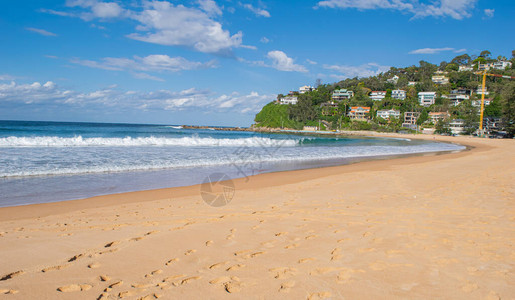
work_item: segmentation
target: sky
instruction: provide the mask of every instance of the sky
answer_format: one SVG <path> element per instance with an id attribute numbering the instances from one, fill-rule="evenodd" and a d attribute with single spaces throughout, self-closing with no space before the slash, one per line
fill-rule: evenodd
<path id="1" fill-rule="evenodd" d="M 515 1 L 511 0 L 341 0 L 305 1 L 195 0 L 191 1 L 101 0 L 5 0 L 0 2 L 0 120 L 64 121 L 235 126 L 250 126 L 262 106 L 275 99 L 277 94 L 295 90 L 304 85 L 314 85 L 318 78 L 324 83 L 332 83 L 346 78 L 374 76 L 391 68 L 417 65 L 421 59 L 436 64 L 462 54 L 477 55 L 483 50 L 489 50 L 494 58 L 500 55 L 510 58 L 515 47 L 514 28 Z"/>

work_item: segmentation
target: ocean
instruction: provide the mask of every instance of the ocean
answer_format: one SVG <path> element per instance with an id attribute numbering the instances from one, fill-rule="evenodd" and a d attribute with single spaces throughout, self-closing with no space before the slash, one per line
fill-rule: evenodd
<path id="1" fill-rule="evenodd" d="M 92 123 L 10 121 L 0 121 L 0 206 L 10 206 L 78 199 L 100 195 L 124 192 L 191 185 L 202 183 L 210 174 L 219 173 L 226 174 L 228 178 L 245 178 L 251 180 L 250 176 L 262 173 L 346 164 L 365 159 L 385 158 L 394 155 L 463 150 L 462 146 L 451 144 L 407 139 L 342 137 L 285 133 L 263 133 L 206 129 L 188 129 L 173 125 L 118 124 Z"/>

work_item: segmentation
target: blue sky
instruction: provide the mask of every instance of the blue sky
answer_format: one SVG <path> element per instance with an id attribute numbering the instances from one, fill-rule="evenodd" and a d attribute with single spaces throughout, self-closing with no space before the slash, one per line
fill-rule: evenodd
<path id="1" fill-rule="evenodd" d="M 295 90 L 304 85 L 313 85 L 318 77 L 326 84 L 349 77 L 374 75 L 388 70 L 390 66 L 402 67 L 417 64 L 421 60 L 438 63 L 464 53 L 475 55 L 486 49 L 495 57 L 502 55 L 509 58 L 515 47 L 513 32 L 515 7 L 513 0 L 490 1 L 458 0 L 411 0 L 237 1 L 228 0 L 168 1 L 63 0 L 53 1 L 0 1 L 0 119 L 26 120 L 116 122 L 249 126 L 261 107 L 275 98 L 277 94 Z"/>

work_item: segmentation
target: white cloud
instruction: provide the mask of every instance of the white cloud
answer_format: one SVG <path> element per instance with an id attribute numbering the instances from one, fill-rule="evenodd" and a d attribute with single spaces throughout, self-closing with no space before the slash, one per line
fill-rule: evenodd
<path id="1" fill-rule="evenodd" d="M 227 31 L 223 29 L 221 24 L 213 20 L 204 12 L 198 9 L 185 7 L 182 5 L 175 6 L 168 2 L 159 2 L 156 1 L 148 3 L 145 9 L 141 12 L 132 14 L 132 18 L 142 24 L 136 28 L 144 33 L 134 33 L 127 36 L 136 40 L 163 45 L 178 46 L 184 46 L 189 47 L 201 52 L 215 53 L 228 51 L 232 48 L 241 46 L 242 40 L 242 32 L 232 35 Z"/>
<path id="2" fill-rule="evenodd" d="M 105 2 L 94 0 L 67 0 L 65 4 L 69 7 L 78 7 L 90 9 L 90 12 L 85 12 L 79 15 L 81 18 L 88 21 L 95 18 L 99 18 L 103 19 L 120 17 L 127 12 L 116 2 Z"/>
<path id="3" fill-rule="evenodd" d="M 41 35 L 48 36 L 57 36 L 57 34 L 47 31 L 43 29 L 36 28 L 30 27 L 26 27 L 25 29 L 29 31 L 37 33 Z"/>
<path id="4" fill-rule="evenodd" d="M 437 54 L 441 52 L 451 51 L 455 53 L 459 53 L 464 52 L 467 50 L 465 49 L 458 49 L 447 47 L 443 47 L 445 48 L 423 48 L 410 51 L 409 54 Z"/>
<path id="5" fill-rule="evenodd" d="M 211 0 L 198 0 L 199 5 L 202 10 L 209 14 L 218 15 L 222 15 L 222 11 L 215 1 Z"/>
<path id="6" fill-rule="evenodd" d="M 407 1 L 391 0 L 329 0 L 318 2 L 317 7 L 342 8 L 346 8 L 369 9 L 390 9 L 405 10 L 409 10 L 413 9 L 413 5 Z"/>
<path id="7" fill-rule="evenodd" d="M 270 42 L 270 40 L 266 37 L 262 37 L 260 40 L 260 42 L 265 44 Z"/>
<path id="8" fill-rule="evenodd" d="M 315 8 L 323 7 L 334 8 L 354 8 L 362 10 L 379 9 L 390 9 L 409 13 L 413 14 L 413 18 L 420 18 L 429 16 L 436 17 L 449 17 L 460 20 L 471 16 L 471 12 L 474 8 L 477 0 L 436 0 L 428 4 L 423 3 L 417 0 L 327 0 L 325 1 L 320 1 Z"/>
<path id="9" fill-rule="evenodd" d="M 485 9 L 484 12 L 486 18 L 490 18 L 494 17 L 495 9 Z"/>
<path id="10" fill-rule="evenodd" d="M 213 60 L 205 63 L 200 62 L 190 61 L 182 57 L 171 57 L 167 55 L 149 55 L 145 57 L 134 56 L 133 58 L 120 58 L 108 57 L 104 58 L 99 61 L 75 59 L 72 59 L 71 62 L 85 66 L 107 70 L 118 71 L 126 70 L 127 71 L 154 71 L 159 72 L 163 71 L 170 72 L 175 72 L 216 67 L 216 61 Z M 145 77 L 150 80 L 150 76 L 140 76 L 139 78 Z"/>
<path id="11" fill-rule="evenodd" d="M 256 46 L 248 45 L 240 45 L 240 48 L 250 49 L 251 50 L 257 50 L 257 47 Z"/>
<path id="12" fill-rule="evenodd" d="M 151 75 L 146 73 L 138 72 L 133 72 L 132 75 L 136 78 L 141 79 L 145 79 L 157 81 L 164 82 L 165 80 L 161 78 L 154 76 Z"/>
<path id="13" fill-rule="evenodd" d="M 40 12 L 56 15 L 61 16 L 71 17 L 76 16 L 72 13 L 66 12 L 53 10 L 51 9 L 40 9 Z"/>
<path id="14" fill-rule="evenodd" d="M 337 65 L 324 65 L 323 67 L 328 70 L 333 70 L 342 74 L 332 75 L 330 76 L 332 77 L 340 79 L 359 77 L 366 77 L 375 76 L 381 73 L 388 71 L 390 68 L 390 66 L 384 66 L 374 63 L 364 64 L 359 66 Z"/>
<path id="15" fill-rule="evenodd" d="M 269 12 L 263 9 L 257 8 L 253 6 L 250 4 L 243 4 L 243 7 L 251 11 L 258 16 L 267 17 L 265 18 L 270 18 L 271 16 Z"/>
<path id="16" fill-rule="evenodd" d="M 276 51 L 272 51 L 268 52 L 267 57 L 272 60 L 272 67 L 278 70 L 283 71 L 308 72 L 307 71 L 307 70 L 304 66 L 295 64 L 293 59 L 289 57 L 282 51 L 274 50 Z"/>
<path id="17" fill-rule="evenodd" d="M 313 61 L 309 59 L 306 59 L 306 62 L 312 65 L 317 65 L 317 62 Z"/>
<path id="18" fill-rule="evenodd" d="M 0 74 L 0 80 L 3 81 L 8 81 L 16 79 L 14 78 L 16 77 L 6 74 Z"/>
<path id="19" fill-rule="evenodd" d="M 227 111 L 243 113 L 255 113 L 265 104 L 274 99 L 275 95 L 262 95 L 256 92 L 252 92 L 248 94 L 242 94 L 235 92 L 229 94 L 217 95 L 209 91 L 192 88 L 178 91 L 160 90 L 148 92 L 134 91 L 123 91 L 114 86 L 86 93 L 61 89 L 54 83 L 49 81 L 44 84 L 37 82 L 25 84 L 18 84 L 14 82 L 7 84 L 0 84 L 0 103 L 5 106 L 7 104 L 19 104 L 32 105 L 43 104 L 49 107 L 63 107 L 63 105 L 74 107 L 86 107 L 101 110 L 107 107 L 119 110 L 133 109 L 138 110 L 163 110 L 178 111 L 183 110 L 206 111 Z"/>

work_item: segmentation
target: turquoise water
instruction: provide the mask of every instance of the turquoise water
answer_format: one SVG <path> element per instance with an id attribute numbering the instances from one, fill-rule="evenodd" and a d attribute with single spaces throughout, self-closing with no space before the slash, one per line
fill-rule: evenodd
<path id="1" fill-rule="evenodd" d="M 200 129 L 184 129 L 180 126 L 165 125 L 40 122 L 0 121 L 0 206 L 8 206 L 76 199 L 104 194 L 197 184 L 210 174 L 216 172 L 226 173 L 232 178 L 249 176 L 261 173 L 349 163 L 356 159 L 429 152 L 460 150 L 464 147 L 449 144 L 403 139 L 367 138 L 355 138 L 278 134 Z"/>

